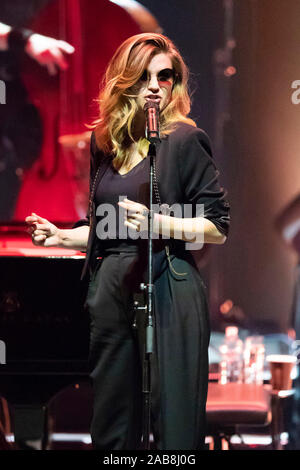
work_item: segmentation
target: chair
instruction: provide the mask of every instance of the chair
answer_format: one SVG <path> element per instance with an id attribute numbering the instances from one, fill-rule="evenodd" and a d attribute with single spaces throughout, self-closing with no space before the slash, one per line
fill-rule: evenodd
<path id="1" fill-rule="evenodd" d="M 213 444 L 210 449 L 228 450 L 230 446 L 230 437 L 235 434 L 240 426 L 251 427 L 264 427 L 270 425 L 272 420 L 271 401 L 271 389 L 262 385 L 231 383 L 225 384 L 221 384 L 214 382 L 209 382 L 207 404 L 206 410 L 207 414 L 207 424 L 208 430 L 207 435 L 213 437 Z"/>

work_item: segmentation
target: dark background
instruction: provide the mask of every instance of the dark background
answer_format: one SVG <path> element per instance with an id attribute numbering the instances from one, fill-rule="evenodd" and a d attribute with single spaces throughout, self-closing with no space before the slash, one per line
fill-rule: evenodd
<path id="1" fill-rule="evenodd" d="M 244 311 L 245 315 L 257 329 L 272 331 L 284 331 L 291 326 L 291 314 L 295 269 L 298 259 L 296 253 L 286 247 L 275 229 L 274 222 L 278 214 L 300 191 L 300 150 L 300 107 L 291 102 L 291 83 L 300 78 L 299 48 L 300 42 L 300 2 L 296 0 L 233 0 L 233 36 L 236 42 L 232 63 L 237 70 L 236 74 L 220 83 L 214 73 L 214 54 L 216 49 L 224 47 L 225 35 L 224 15 L 226 2 L 217 0 L 201 1 L 197 0 L 158 2 L 154 0 L 141 0 L 142 4 L 148 7 L 158 19 L 166 34 L 172 38 L 182 52 L 191 70 L 196 89 L 193 99 L 192 116 L 199 126 L 207 130 L 215 146 L 215 157 L 221 172 L 221 181 L 228 191 L 232 219 L 230 236 L 224 246 L 213 248 L 208 266 L 202 272 L 209 283 L 210 299 L 214 326 L 220 325 L 218 311 L 220 303 L 229 298 Z M 216 130 L 221 108 L 228 115 L 224 127 L 224 138 L 220 141 Z M 222 103 L 218 98 L 223 92 L 223 96 L 229 91 L 229 99 Z"/>

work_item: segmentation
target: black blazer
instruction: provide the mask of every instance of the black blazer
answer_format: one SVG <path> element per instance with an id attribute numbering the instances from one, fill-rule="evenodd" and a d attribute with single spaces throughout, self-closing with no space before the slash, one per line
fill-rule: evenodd
<path id="1" fill-rule="evenodd" d="M 206 133 L 200 129 L 184 123 L 179 123 L 176 129 L 169 135 L 161 139 L 156 148 L 156 174 L 161 203 L 171 206 L 176 203 L 183 204 L 191 204 L 195 208 L 197 204 L 204 204 L 204 217 L 212 221 L 220 232 L 227 236 L 229 227 L 229 205 L 225 198 L 225 192 L 218 182 L 219 173 L 213 160 L 210 142 Z M 75 223 L 74 228 L 83 225 L 91 225 L 86 254 L 86 259 L 82 274 L 83 278 L 91 261 L 95 247 L 96 233 L 96 210 L 94 200 L 95 192 L 106 170 L 111 163 L 112 159 L 111 155 L 106 155 L 97 148 L 94 133 L 92 133 L 91 142 L 90 185 L 90 198 L 89 211 L 85 219 L 82 219 Z"/>

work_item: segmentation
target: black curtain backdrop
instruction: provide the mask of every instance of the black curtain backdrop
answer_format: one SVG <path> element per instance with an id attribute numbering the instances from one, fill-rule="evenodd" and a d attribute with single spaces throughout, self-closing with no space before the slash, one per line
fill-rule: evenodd
<path id="1" fill-rule="evenodd" d="M 207 1 L 195 0 L 189 0 L 185 1 L 179 0 L 165 1 L 147 0 L 143 0 L 138 2 L 149 9 L 158 20 L 160 25 L 163 29 L 163 33 L 175 42 L 190 69 L 190 86 L 192 93 L 192 111 L 191 115 L 198 125 L 198 126 L 204 128 L 211 136 L 214 130 L 213 101 L 214 99 L 214 86 L 212 60 L 212 52 L 223 44 L 223 13 L 222 0 L 211 0 Z"/>

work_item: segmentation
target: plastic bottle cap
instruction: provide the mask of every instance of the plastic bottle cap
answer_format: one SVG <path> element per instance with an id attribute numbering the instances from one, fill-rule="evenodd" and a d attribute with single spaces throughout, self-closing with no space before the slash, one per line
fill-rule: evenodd
<path id="1" fill-rule="evenodd" d="M 238 334 L 238 328 L 234 326 L 230 326 L 225 328 L 225 333 L 226 337 L 231 336 L 237 336 Z"/>

